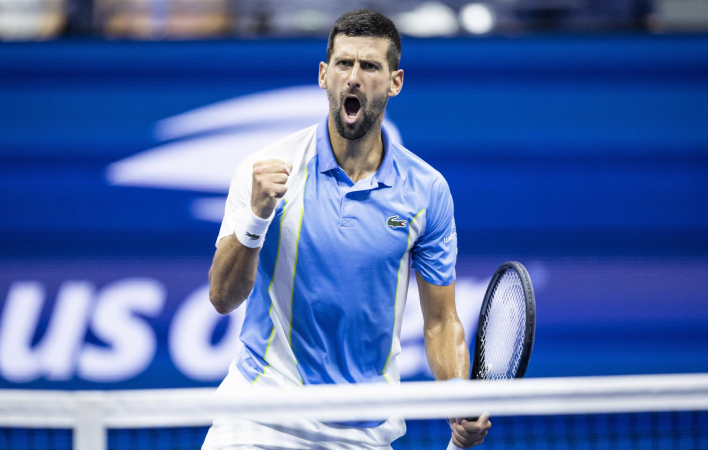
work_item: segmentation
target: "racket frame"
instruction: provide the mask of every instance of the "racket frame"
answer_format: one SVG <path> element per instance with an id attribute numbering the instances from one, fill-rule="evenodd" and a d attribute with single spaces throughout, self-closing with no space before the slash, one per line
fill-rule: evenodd
<path id="1" fill-rule="evenodd" d="M 509 261 L 504 263 L 497 269 L 490 282 L 486 291 L 479 315 L 473 358 L 472 378 L 476 379 L 485 363 L 480 350 L 483 329 L 482 324 L 488 311 L 492 294 L 497 283 L 507 270 L 515 270 L 519 276 L 523 289 L 526 307 L 526 324 L 525 328 L 523 349 L 519 362 L 519 366 L 514 378 L 523 378 L 527 369 L 535 338 L 536 318 L 535 296 L 530 277 L 526 269 L 521 263 L 514 261 Z"/>

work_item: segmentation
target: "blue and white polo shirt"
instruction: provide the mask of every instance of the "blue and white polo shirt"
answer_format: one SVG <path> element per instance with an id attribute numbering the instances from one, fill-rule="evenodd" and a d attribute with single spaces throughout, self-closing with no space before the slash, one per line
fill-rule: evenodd
<path id="1" fill-rule="evenodd" d="M 256 281 L 248 300 L 241 337 L 245 347 L 234 363 L 244 377 L 254 383 L 268 378 L 270 384 L 305 384 L 383 382 L 398 383 L 400 379 L 396 363 L 401 348 L 399 340 L 411 266 L 427 281 L 436 285 L 449 285 L 454 281 L 457 249 L 452 197 L 443 176 L 418 157 L 390 139 L 387 130 L 383 129 L 384 158 L 378 172 L 354 184 L 334 159 L 326 120 L 321 123 L 294 134 L 252 155 L 241 163 L 231 184 L 219 239 L 232 234 L 241 212 L 250 207 L 252 173 L 254 161 L 278 158 L 293 164 L 286 195 L 278 204 L 261 249 Z"/>

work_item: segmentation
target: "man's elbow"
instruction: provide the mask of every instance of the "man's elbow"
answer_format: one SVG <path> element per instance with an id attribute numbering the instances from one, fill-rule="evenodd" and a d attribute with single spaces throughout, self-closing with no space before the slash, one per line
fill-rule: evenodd
<path id="1" fill-rule="evenodd" d="M 424 336 L 426 339 L 440 336 L 446 338 L 452 333 L 457 334 L 462 333 L 464 336 L 464 329 L 460 320 L 456 315 L 448 315 L 432 320 L 426 320 L 424 324 Z"/>
<path id="2" fill-rule="evenodd" d="M 229 291 L 212 283 L 210 286 L 209 295 L 210 301 L 218 313 L 223 315 L 228 314 L 239 307 L 248 297 L 250 295 L 251 289 L 233 289 Z"/>
<path id="3" fill-rule="evenodd" d="M 242 302 L 234 303 L 232 298 L 224 293 L 224 292 L 214 288 L 213 285 L 210 287 L 209 296 L 210 302 L 218 313 L 223 315 L 228 314 L 232 311 Z"/>

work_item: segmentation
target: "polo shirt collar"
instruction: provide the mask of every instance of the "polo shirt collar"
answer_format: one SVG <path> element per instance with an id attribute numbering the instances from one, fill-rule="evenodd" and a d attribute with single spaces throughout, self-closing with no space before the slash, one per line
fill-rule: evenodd
<path id="1" fill-rule="evenodd" d="M 326 172 L 335 169 L 339 167 L 334 156 L 329 136 L 328 125 L 328 118 L 325 118 L 318 126 L 316 132 L 316 141 L 319 169 L 320 172 Z M 388 186 L 392 186 L 395 175 L 393 156 L 391 149 L 389 134 L 386 127 L 382 126 L 382 137 L 384 152 L 384 157 L 380 167 L 373 176 L 373 180 L 381 184 Z"/>

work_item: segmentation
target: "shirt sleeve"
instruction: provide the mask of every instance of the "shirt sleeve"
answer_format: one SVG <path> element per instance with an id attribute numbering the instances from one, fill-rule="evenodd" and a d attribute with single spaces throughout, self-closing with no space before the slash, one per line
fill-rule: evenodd
<path id="1" fill-rule="evenodd" d="M 224 216 L 216 243 L 217 245 L 220 240 L 225 237 L 234 234 L 238 220 L 246 207 L 250 207 L 250 203 L 252 187 L 252 178 L 253 162 L 252 158 L 248 158 L 241 162 L 231 182 L 225 206 L 225 211 Z"/>
<path id="2" fill-rule="evenodd" d="M 447 183 L 441 176 L 433 185 L 430 201 L 425 213 L 426 224 L 424 229 L 412 248 L 412 267 L 428 282 L 435 285 L 443 286 L 451 284 L 456 278 L 455 268 L 457 253 L 457 235 L 454 217 L 454 207 L 452 197 Z"/>

